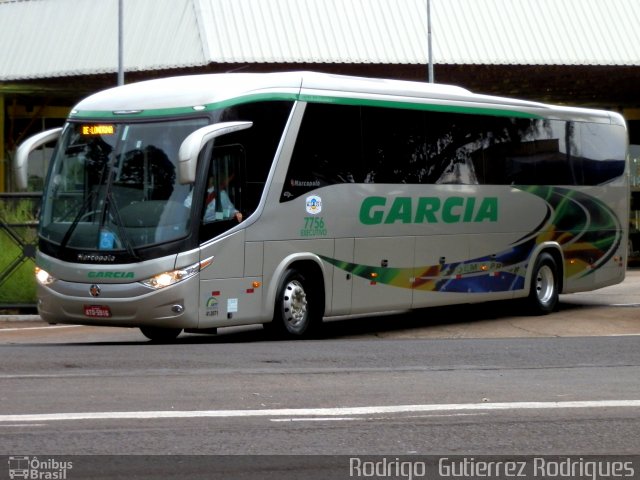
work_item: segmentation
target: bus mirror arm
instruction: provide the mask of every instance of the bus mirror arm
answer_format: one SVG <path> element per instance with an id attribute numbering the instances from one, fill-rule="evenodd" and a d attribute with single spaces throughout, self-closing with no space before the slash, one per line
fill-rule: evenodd
<path id="1" fill-rule="evenodd" d="M 18 190 L 26 190 L 28 183 L 28 158 L 30 153 L 34 150 L 47 143 L 57 140 L 61 134 L 62 127 L 48 130 L 32 136 L 22 143 L 17 150 L 13 162 L 16 183 Z"/>
<path id="2" fill-rule="evenodd" d="M 200 128 L 188 135 L 182 143 L 179 150 L 179 183 L 184 184 L 195 182 L 197 161 L 200 152 L 206 143 L 217 137 L 233 132 L 250 128 L 254 122 L 242 121 L 230 122 L 219 123 Z"/>

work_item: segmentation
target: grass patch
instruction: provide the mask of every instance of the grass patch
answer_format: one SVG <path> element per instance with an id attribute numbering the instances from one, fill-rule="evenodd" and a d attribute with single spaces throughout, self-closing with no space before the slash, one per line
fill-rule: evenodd
<path id="1" fill-rule="evenodd" d="M 12 269 L 12 265 L 23 256 L 23 247 L 19 246 L 6 229 L 0 227 L 0 277 L 2 277 L 10 270 L 12 271 L 0 286 L 0 307 L 4 305 L 29 304 L 36 304 L 36 283 L 34 275 L 34 259 L 27 258 L 16 268 Z M 36 213 L 40 198 L 19 199 L 13 198 L 0 198 L 0 221 L 10 225 L 9 228 L 25 242 L 29 244 L 35 244 L 37 240 L 36 226 L 37 218 Z"/>

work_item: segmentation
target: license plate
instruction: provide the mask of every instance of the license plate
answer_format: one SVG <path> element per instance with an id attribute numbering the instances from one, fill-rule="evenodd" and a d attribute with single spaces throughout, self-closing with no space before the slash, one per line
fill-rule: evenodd
<path id="1" fill-rule="evenodd" d="M 108 306 L 98 305 L 84 305 L 84 312 L 85 316 L 89 317 L 98 318 L 107 318 L 111 317 L 111 313 Z"/>

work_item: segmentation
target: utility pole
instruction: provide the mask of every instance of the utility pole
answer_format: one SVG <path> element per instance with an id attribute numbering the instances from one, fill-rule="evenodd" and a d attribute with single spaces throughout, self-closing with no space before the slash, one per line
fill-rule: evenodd
<path id="1" fill-rule="evenodd" d="M 124 84 L 124 78 L 123 55 L 123 0 L 118 0 L 118 71 L 117 84 L 120 86 Z"/>
<path id="2" fill-rule="evenodd" d="M 431 16 L 431 0 L 427 0 L 427 19 L 428 41 L 428 79 L 429 83 L 434 83 L 433 53 L 432 46 L 432 39 Z"/>

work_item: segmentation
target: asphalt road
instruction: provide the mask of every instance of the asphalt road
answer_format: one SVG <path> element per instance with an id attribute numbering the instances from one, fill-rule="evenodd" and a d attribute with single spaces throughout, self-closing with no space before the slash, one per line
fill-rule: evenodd
<path id="1" fill-rule="evenodd" d="M 155 478 L 164 457 L 129 457 L 135 455 L 267 455 L 262 457 L 230 457 L 226 478 L 253 478 L 247 472 L 281 471 L 281 464 L 263 465 L 274 455 L 304 455 L 288 459 L 303 466 L 283 469 L 297 479 L 302 470 L 308 478 L 349 476 L 345 466 L 349 456 L 481 455 L 632 455 L 640 453 L 640 306 L 637 302 L 640 274 L 631 271 L 624 284 L 585 294 L 563 296 L 559 311 L 544 317 L 525 317 L 517 304 L 494 304 L 428 309 L 411 314 L 328 322 L 321 339 L 309 341 L 273 341 L 259 328 L 226 329 L 216 336 L 183 335 L 172 345 L 149 344 L 137 330 L 70 326 L 47 326 L 38 322 L 0 322 L 0 455 L 113 455 L 101 458 L 103 478 L 119 478 L 106 472 L 121 464 L 113 459 L 131 458 L 123 467 L 134 478 Z M 170 464 L 179 466 L 177 476 L 211 473 L 211 465 L 199 465 L 211 457 L 186 458 Z M 323 467 L 307 465 L 325 459 L 316 455 L 340 455 L 336 463 Z M 634 473 L 640 475 L 639 458 Z"/>

